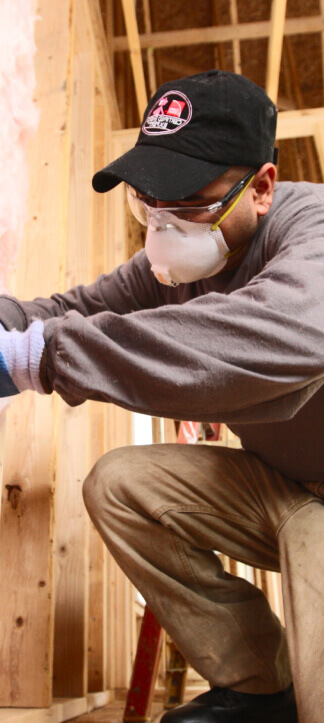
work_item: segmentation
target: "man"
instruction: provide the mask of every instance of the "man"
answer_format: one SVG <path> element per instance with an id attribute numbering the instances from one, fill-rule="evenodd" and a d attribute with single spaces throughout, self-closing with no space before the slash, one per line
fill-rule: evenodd
<path id="1" fill-rule="evenodd" d="M 3 396 L 30 388 L 51 393 L 55 389 L 70 406 L 90 399 L 108 401 L 136 411 L 178 419 L 225 422 L 241 437 L 243 450 L 199 445 L 157 445 L 116 450 L 100 459 L 84 483 L 86 507 L 107 546 L 191 664 L 210 682 L 211 690 L 188 705 L 165 714 L 166 723 L 237 721 L 287 722 L 298 721 L 290 668 L 298 705 L 299 722 L 320 723 L 323 719 L 323 633 L 321 527 L 324 512 L 323 421 L 323 187 L 305 183 L 275 183 L 275 149 L 276 108 L 260 88 L 241 76 L 214 70 L 162 85 L 148 105 L 136 147 L 95 175 L 92 185 L 102 193 L 125 180 L 131 209 L 148 228 L 145 250 L 109 275 L 102 275 L 94 284 L 27 303 L 3 296 L 0 305 Z M 282 572 L 290 664 L 284 630 L 260 590 L 244 580 L 225 574 L 215 550 L 254 566 Z"/>

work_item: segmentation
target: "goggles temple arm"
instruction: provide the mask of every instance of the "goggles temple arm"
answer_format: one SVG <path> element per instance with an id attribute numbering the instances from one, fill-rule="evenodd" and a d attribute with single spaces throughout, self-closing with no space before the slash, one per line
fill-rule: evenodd
<path id="1" fill-rule="evenodd" d="M 245 186 L 243 182 L 244 180 L 243 178 L 241 182 L 242 187 L 237 197 L 230 207 L 226 210 L 219 220 L 214 224 L 212 226 L 212 230 L 216 230 L 219 226 L 222 221 L 232 212 L 238 203 L 250 184 L 256 175 L 256 171 L 251 171 L 249 175 L 249 179 Z"/>
<path id="2" fill-rule="evenodd" d="M 221 203 L 221 208 L 223 208 L 244 186 L 246 182 L 252 180 L 253 177 L 256 173 L 257 169 L 252 169 L 246 176 L 235 184 L 228 192 L 224 197 L 220 203 Z"/>

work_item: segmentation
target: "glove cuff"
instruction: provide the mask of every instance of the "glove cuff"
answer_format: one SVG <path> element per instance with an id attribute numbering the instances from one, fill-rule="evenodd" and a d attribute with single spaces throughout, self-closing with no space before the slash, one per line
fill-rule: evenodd
<path id="1" fill-rule="evenodd" d="M 41 394 L 46 394 L 40 380 L 40 363 L 45 343 L 43 334 L 44 328 L 44 323 L 40 320 L 35 320 L 24 333 L 12 329 L 9 333 L 10 345 L 10 351 L 6 348 L 5 358 L 10 376 L 17 389 L 21 392 L 27 389 L 31 389 Z"/>

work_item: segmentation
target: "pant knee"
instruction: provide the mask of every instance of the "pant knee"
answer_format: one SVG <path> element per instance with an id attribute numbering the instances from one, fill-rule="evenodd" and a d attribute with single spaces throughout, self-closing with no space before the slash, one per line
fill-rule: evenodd
<path id="1" fill-rule="evenodd" d="M 145 447 L 130 446 L 128 447 L 115 449 L 102 456 L 96 463 L 83 483 L 83 496 L 85 504 L 90 516 L 100 514 L 100 510 L 106 510 L 113 509 L 121 504 L 134 508 L 138 508 L 138 502 L 143 496 L 145 500 L 145 490 L 147 490 L 147 479 L 146 474 L 147 460 Z"/>
<path id="2" fill-rule="evenodd" d="M 117 490 L 122 474 L 122 449 L 118 449 L 107 453 L 100 458 L 95 464 L 84 481 L 83 486 L 83 497 L 87 509 L 92 508 L 93 504 L 102 504 L 103 500 L 109 494 L 109 490 Z"/>

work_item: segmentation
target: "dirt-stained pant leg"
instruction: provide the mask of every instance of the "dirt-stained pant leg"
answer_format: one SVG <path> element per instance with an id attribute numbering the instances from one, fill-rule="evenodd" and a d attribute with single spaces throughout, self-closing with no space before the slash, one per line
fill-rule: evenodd
<path id="1" fill-rule="evenodd" d="M 288 643 L 298 708 L 300 723 L 321 723 L 324 719 L 324 558 L 323 549 L 324 505 L 319 499 L 316 503 L 300 509 L 284 524 L 278 535 L 279 543 L 283 593 L 286 623 L 288 632 Z"/>
<path id="2" fill-rule="evenodd" d="M 225 573 L 215 550 L 252 565 L 279 571 L 278 530 L 282 541 L 288 539 L 283 531 L 292 529 L 294 517 L 314 508 L 317 500 L 311 493 L 267 467 L 255 456 L 241 450 L 200 445 L 196 446 L 174 444 L 123 448 L 109 453 L 100 459 L 89 475 L 84 486 L 85 503 L 91 517 L 105 542 L 120 566 L 143 595 L 152 610 L 194 668 L 212 685 L 224 686 L 245 692 L 270 693 L 283 689 L 289 684 L 291 677 L 284 631 L 261 591 L 246 581 Z M 306 723 L 317 723 L 317 719 L 308 718 Z M 294 544 L 290 540 L 284 543 L 289 547 Z"/>

